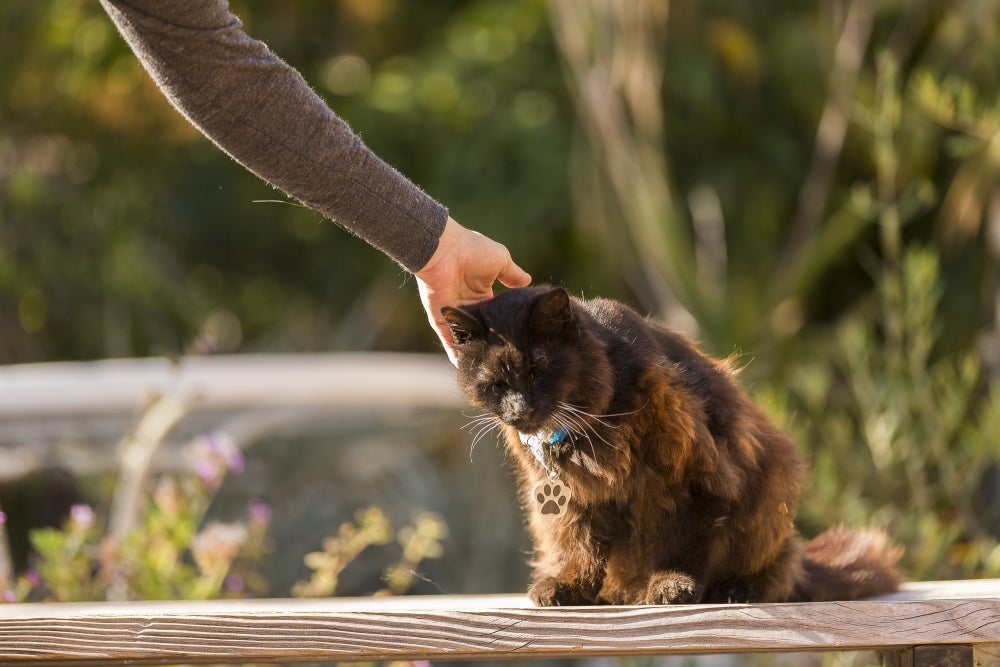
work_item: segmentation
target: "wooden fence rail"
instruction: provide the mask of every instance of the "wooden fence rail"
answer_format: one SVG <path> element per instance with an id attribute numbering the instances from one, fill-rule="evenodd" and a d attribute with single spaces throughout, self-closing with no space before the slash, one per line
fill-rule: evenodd
<path id="1" fill-rule="evenodd" d="M 533 608 L 524 596 L 441 596 L 355 599 L 33 604 L 0 604 L 0 665 L 98 665 L 196 663 L 376 661 L 414 659 L 497 659 L 765 652 L 879 650 L 893 665 L 975 665 L 979 667 L 1000 665 L 1000 580 L 913 583 L 894 595 L 858 602 L 782 604 Z"/>
<path id="2" fill-rule="evenodd" d="M 17 479 L 36 470 L 50 467 L 54 461 L 76 474 L 112 470 L 118 463 L 118 440 L 135 426 L 136 415 L 146 407 L 151 396 L 169 396 L 187 410 L 184 420 L 197 433 L 223 428 L 239 440 L 252 440 L 287 423 L 301 424 L 318 415 L 354 411 L 447 409 L 458 412 L 467 404 L 458 389 L 453 368 L 441 354 L 365 353 L 328 353 L 324 354 L 222 355 L 204 357 L 123 359 L 0 366 L 0 481 Z"/>

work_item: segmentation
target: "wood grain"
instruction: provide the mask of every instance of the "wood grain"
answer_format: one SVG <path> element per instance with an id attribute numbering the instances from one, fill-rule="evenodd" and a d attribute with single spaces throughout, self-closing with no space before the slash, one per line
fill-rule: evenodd
<path id="1" fill-rule="evenodd" d="M 975 644 L 973 652 L 973 664 L 976 667 L 1000 667 L 1000 643 L 996 644 Z"/>
<path id="2" fill-rule="evenodd" d="M 287 600 L 0 605 L 0 665 L 41 664 L 107 665 L 128 663 L 316 662 L 411 659 L 498 659 L 611 655 L 846 650 L 934 645 L 982 645 L 984 657 L 1000 642 L 1000 580 L 991 580 L 964 587 L 949 581 L 910 587 L 893 598 L 867 601 L 799 604 L 626 607 L 533 608 L 523 596 L 445 596 L 372 599 Z"/>

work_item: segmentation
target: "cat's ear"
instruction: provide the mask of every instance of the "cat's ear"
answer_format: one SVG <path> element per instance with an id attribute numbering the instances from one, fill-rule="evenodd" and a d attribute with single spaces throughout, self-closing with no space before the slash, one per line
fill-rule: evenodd
<path id="1" fill-rule="evenodd" d="M 461 310 L 446 305 L 440 310 L 452 334 L 453 339 L 456 345 L 464 345 L 476 340 L 485 338 L 485 326 L 479 319 Z"/>
<path id="2" fill-rule="evenodd" d="M 542 296 L 536 304 L 531 316 L 531 322 L 532 328 L 535 332 L 550 335 L 570 334 L 577 330 L 576 317 L 572 309 L 570 297 L 567 291 L 562 288 L 555 288 Z"/>

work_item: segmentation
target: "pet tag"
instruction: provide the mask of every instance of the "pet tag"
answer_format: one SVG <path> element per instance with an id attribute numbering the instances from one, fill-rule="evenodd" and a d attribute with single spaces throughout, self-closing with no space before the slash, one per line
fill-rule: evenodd
<path id="1" fill-rule="evenodd" d="M 535 508 L 539 515 L 545 518 L 557 518 L 566 513 L 572 493 L 570 487 L 557 477 L 552 477 L 539 482 L 534 488 L 532 492 L 535 503 Z"/>

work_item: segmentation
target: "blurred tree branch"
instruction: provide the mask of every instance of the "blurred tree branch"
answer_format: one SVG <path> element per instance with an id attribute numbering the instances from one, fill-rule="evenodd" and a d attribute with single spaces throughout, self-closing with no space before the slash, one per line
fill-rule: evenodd
<path id="1" fill-rule="evenodd" d="M 847 4 L 846 13 L 833 56 L 833 61 L 827 84 L 827 96 L 816 130 L 813 155 L 799 193 L 797 207 L 785 245 L 778 263 L 779 271 L 784 271 L 784 267 L 791 267 L 802 253 L 805 246 L 815 237 L 823 219 L 828 196 L 847 132 L 858 74 L 862 66 L 875 15 L 870 0 L 853 0 Z M 784 284 L 780 277 L 776 284 Z"/>
<path id="2" fill-rule="evenodd" d="M 675 206 L 664 149 L 662 93 L 663 65 L 658 50 L 669 14 L 669 3 L 587 0 L 552 0 L 549 4 L 553 28 L 578 116 L 601 173 L 643 268 L 647 291 L 657 296 L 656 311 L 669 321 L 690 323 L 685 311 L 700 308 L 694 276 L 690 233 Z"/>

